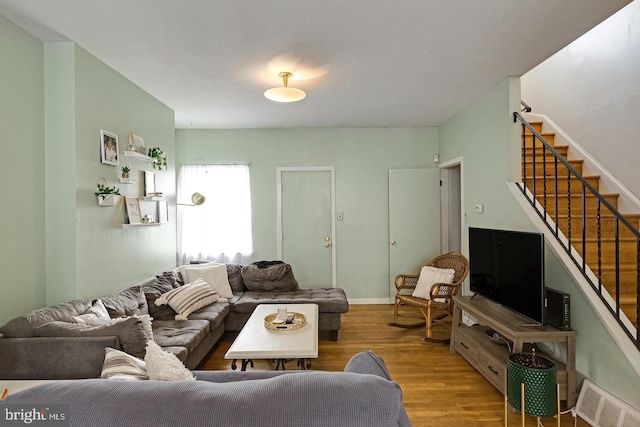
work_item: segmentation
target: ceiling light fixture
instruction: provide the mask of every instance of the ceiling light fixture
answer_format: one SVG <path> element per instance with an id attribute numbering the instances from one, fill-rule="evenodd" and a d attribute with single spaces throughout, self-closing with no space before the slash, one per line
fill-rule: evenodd
<path id="1" fill-rule="evenodd" d="M 293 74 L 289 72 L 282 72 L 278 74 L 283 80 L 283 87 L 278 87 L 269 89 L 264 92 L 264 96 L 270 100 L 277 102 L 293 102 L 301 100 L 306 97 L 306 93 L 302 90 L 295 88 L 288 87 L 288 80 Z"/>

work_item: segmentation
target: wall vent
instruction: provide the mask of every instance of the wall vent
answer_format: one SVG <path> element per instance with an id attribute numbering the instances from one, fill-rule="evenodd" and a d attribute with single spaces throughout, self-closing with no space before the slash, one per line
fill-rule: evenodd
<path id="1" fill-rule="evenodd" d="M 617 398 L 585 378 L 576 405 L 576 414 L 586 421 L 592 426 L 597 427 L 640 427 L 640 412 L 626 403 Z"/>

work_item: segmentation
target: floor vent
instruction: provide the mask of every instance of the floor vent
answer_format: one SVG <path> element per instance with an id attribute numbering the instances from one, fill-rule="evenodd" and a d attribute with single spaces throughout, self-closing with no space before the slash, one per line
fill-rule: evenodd
<path id="1" fill-rule="evenodd" d="M 585 379 L 578 398 L 576 406 L 576 414 L 594 427 L 640 427 L 640 412 L 593 383 Z"/>

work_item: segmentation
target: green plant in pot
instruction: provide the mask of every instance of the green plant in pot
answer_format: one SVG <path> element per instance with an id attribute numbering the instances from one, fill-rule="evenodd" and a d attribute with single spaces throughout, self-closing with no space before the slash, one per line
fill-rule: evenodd
<path id="1" fill-rule="evenodd" d="M 159 147 L 155 147 L 148 150 L 148 155 L 154 160 L 152 165 L 154 169 L 162 170 L 163 168 L 167 169 L 167 155 Z"/>
<path id="2" fill-rule="evenodd" d="M 128 179 L 130 177 L 130 173 L 129 175 L 131 169 L 127 166 L 123 166 L 122 169 L 122 178 Z"/>
<path id="3" fill-rule="evenodd" d="M 98 196 L 111 195 L 120 195 L 119 188 L 115 187 L 109 187 L 104 183 L 98 183 L 97 188 L 98 186 L 98 191 L 94 194 Z"/>

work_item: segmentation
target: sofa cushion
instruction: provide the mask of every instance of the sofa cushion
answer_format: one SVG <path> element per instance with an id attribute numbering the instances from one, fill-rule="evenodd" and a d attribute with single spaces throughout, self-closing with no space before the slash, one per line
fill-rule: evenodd
<path id="1" fill-rule="evenodd" d="M 145 365 L 145 361 L 123 352 L 112 348 L 105 348 L 105 358 L 101 374 L 101 379 L 122 380 L 145 380 L 149 379 Z"/>
<path id="2" fill-rule="evenodd" d="M 242 278 L 242 265 L 238 264 L 226 264 L 227 274 L 229 283 L 233 293 L 245 291 L 245 286 L 244 282 Z"/>
<path id="3" fill-rule="evenodd" d="M 210 330 L 212 331 L 222 324 L 230 310 L 229 304 L 222 302 L 217 302 L 217 303 L 206 306 L 194 312 L 189 315 L 189 320 L 204 320 L 208 321 L 210 326 Z"/>
<path id="4" fill-rule="evenodd" d="M 139 318 L 131 317 L 119 321 L 97 326 L 87 326 L 78 324 L 56 321 L 48 323 L 38 327 L 35 332 L 36 336 L 51 337 L 108 336 L 118 336 L 123 350 L 127 353 L 137 357 L 144 357 L 147 340 L 147 335 L 144 330 L 142 322 Z"/>
<path id="5" fill-rule="evenodd" d="M 293 291 L 299 289 L 298 284 L 294 276 L 290 265 L 285 263 L 267 264 L 254 263 L 242 267 L 241 274 L 246 287 L 249 291 Z M 263 269 L 261 265 L 266 265 Z"/>
<path id="6" fill-rule="evenodd" d="M 3 336 L 8 338 L 31 337 L 36 336 L 35 332 L 36 328 L 44 324 L 54 321 L 70 322 L 73 316 L 77 316 L 87 311 L 92 305 L 90 300 L 83 300 L 78 299 L 35 310 L 13 319 L 0 328 L 0 332 Z"/>
<path id="7" fill-rule="evenodd" d="M 113 318 L 130 316 L 136 314 L 148 314 L 148 308 L 145 296 L 144 295 L 140 286 L 133 286 L 111 294 L 101 298 L 102 301 L 110 315 Z"/>
<path id="8" fill-rule="evenodd" d="M 246 291 L 232 306 L 232 311 L 236 313 L 252 313 L 258 304 L 301 304 L 314 303 L 318 305 L 319 313 L 346 313 L 348 310 L 348 304 L 346 296 L 343 289 L 338 288 L 318 288 L 314 289 L 299 289 L 295 291 L 283 292 L 262 292 Z"/>
<path id="9" fill-rule="evenodd" d="M 174 282 L 167 278 L 163 276 L 158 276 L 158 279 L 153 283 L 142 287 L 142 290 L 145 296 L 147 302 L 149 315 L 156 320 L 173 320 L 177 313 L 168 305 L 156 305 L 154 302 L 164 294 L 179 287 L 177 280 Z M 175 283 L 176 287 L 172 284 Z"/>
<path id="10" fill-rule="evenodd" d="M 205 320 L 168 320 L 158 321 L 156 320 L 152 322 L 154 338 L 156 343 L 163 347 L 183 347 L 187 349 L 188 354 L 191 354 L 202 341 L 209 332 L 209 322 Z"/>

